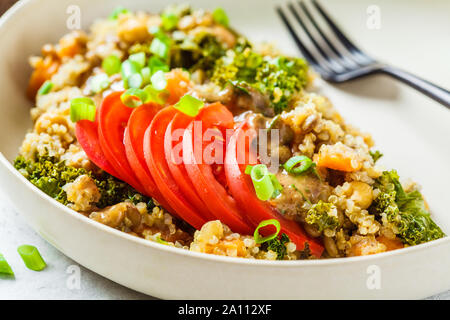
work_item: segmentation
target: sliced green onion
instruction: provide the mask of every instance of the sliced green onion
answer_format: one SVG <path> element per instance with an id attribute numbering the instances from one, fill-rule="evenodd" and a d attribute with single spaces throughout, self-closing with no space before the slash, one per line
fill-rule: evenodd
<path id="1" fill-rule="evenodd" d="M 135 62 L 142 68 L 145 66 L 146 62 L 146 56 L 144 52 L 138 52 L 140 53 L 136 53 L 129 56 L 129 60 Z"/>
<path id="2" fill-rule="evenodd" d="M 140 65 L 134 61 L 128 60 L 127 60 L 122 63 L 121 68 L 122 77 L 123 79 L 127 79 L 129 77 L 133 74 L 137 74 L 141 72 L 141 68 L 142 69 Z"/>
<path id="3" fill-rule="evenodd" d="M 140 73 L 136 73 L 129 76 L 126 80 L 127 80 L 126 83 L 129 88 L 141 88 L 144 82 L 142 75 Z"/>
<path id="4" fill-rule="evenodd" d="M 252 52 L 247 59 L 246 66 L 253 69 L 258 67 L 263 61 L 263 57 L 259 54 Z"/>
<path id="5" fill-rule="evenodd" d="M 179 19 L 177 15 L 174 13 L 165 13 L 161 15 L 162 21 L 162 27 L 167 31 L 169 31 L 175 28 L 177 25 Z"/>
<path id="6" fill-rule="evenodd" d="M 271 240 L 276 238 L 281 230 L 281 226 L 279 221 L 275 219 L 268 219 L 270 220 L 265 220 L 261 222 L 255 230 L 254 235 L 254 239 L 257 244 L 260 244 Z M 264 237 L 261 236 L 258 229 L 271 225 L 275 227 L 276 228 L 276 232 L 274 234 Z"/>
<path id="7" fill-rule="evenodd" d="M 156 242 L 161 243 L 159 244 L 170 245 L 169 242 L 168 242 L 164 240 L 159 236 L 156 238 Z"/>
<path id="8" fill-rule="evenodd" d="M 199 112 L 200 108 L 202 108 L 204 104 L 204 102 L 188 94 L 185 94 L 174 106 L 174 108 L 192 117 L 196 116 Z"/>
<path id="9" fill-rule="evenodd" d="M 46 266 L 45 262 L 42 258 L 37 248 L 31 245 L 21 245 L 23 246 L 19 246 L 17 250 L 19 254 L 28 268 L 35 271 L 39 271 L 43 270 Z"/>
<path id="10" fill-rule="evenodd" d="M 95 121 L 96 107 L 94 102 L 92 99 L 83 97 L 84 98 L 76 98 L 71 100 L 71 104 L 70 115 L 71 121 L 75 123 L 80 120 L 86 120 Z"/>
<path id="11" fill-rule="evenodd" d="M 229 19 L 224 9 L 220 7 L 217 7 L 213 12 L 213 18 L 215 22 L 222 25 L 226 27 L 228 27 L 229 23 Z"/>
<path id="12" fill-rule="evenodd" d="M 150 52 L 156 55 L 165 60 L 168 58 L 169 50 L 169 45 L 168 41 L 165 41 L 159 38 L 154 38 L 150 46 Z"/>
<path id="13" fill-rule="evenodd" d="M 126 91 L 121 95 L 121 99 L 122 103 L 131 108 L 135 108 L 147 102 L 147 101 L 149 97 L 146 91 L 139 89 L 133 88 Z"/>
<path id="14" fill-rule="evenodd" d="M 170 68 L 169 67 L 168 65 L 159 58 L 157 56 L 153 56 L 149 59 L 148 64 L 152 74 L 156 73 L 158 71 L 168 72 Z"/>
<path id="15" fill-rule="evenodd" d="M 255 190 L 257 196 L 259 200 L 266 201 L 271 199 L 275 191 L 275 187 L 274 186 L 269 172 L 267 168 L 264 164 L 254 165 L 250 173 L 250 176 L 252 180 Z"/>
<path id="16" fill-rule="evenodd" d="M 142 67 L 141 74 L 143 79 L 143 83 L 144 85 L 148 85 L 151 81 L 151 69 L 148 67 L 144 67 L 143 69 Z"/>
<path id="17" fill-rule="evenodd" d="M 148 97 L 147 102 L 154 102 L 160 105 L 164 105 L 170 93 L 166 90 L 159 90 L 155 89 L 151 84 L 146 86 L 143 90 L 148 94 Z"/>
<path id="18" fill-rule="evenodd" d="M 106 89 L 110 86 L 110 83 L 109 78 L 107 74 L 100 74 L 91 78 L 90 83 L 91 88 L 94 93 L 99 93 Z"/>
<path id="19" fill-rule="evenodd" d="M 53 83 L 50 81 L 48 80 L 44 82 L 38 91 L 38 95 L 45 95 L 49 93 L 53 87 Z"/>
<path id="20" fill-rule="evenodd" d="M 305 156 L 295 156 L 291 158 L 284 164 L 284 169 L 289 173 L 296 175 L 303 173 L 309 169 L 313 164 L 313 161 L 309 158 Z"/>
<path id="21" fill-rule="evenodd" d="M 109 76 L 119 73 L 121 69 L 121 62 L 120 58 L 114 55 L 109 56 L 103 60 L 102 64 L 102 68 L 106 73 Z"/>
<path id="22" fill-rule="evenodd" d="M 159 26 L 154 26 L 154 25 L 148 28 L 149 32 L 149 33 L 153 35 L 156 38 L 161 38 L 166 36 L 164 32 L 163 32 Z"/>
<path id="23" fill-rule="evenodd" d="M 158 71 L 152 75 L 151 80 L 152 86 L 157 90 L 164 90 L 167 86 L 167 80 L 163 71 Z"/>
<path id="24" fill-rule="evenodd" d="M 0 252 L 0 274 L 13 275 L 14 275 L 14 273 L 10 266 L 2 254 Z"/>
<path id="25" fill-rule="evenodd" d="M 121 6 L 115 8 L 113 12 L 110 14 L 109 19 L 112 20 L 117 20 L 118 16 L 121 14 L 129 13 L 129 10 Z"/>
<path id="26" fill-rule="evenodd" d="M 275 175 L 271 173 L 269 173 L 271 180 L 273 187 L 274 185 L 275 190 L 273 196 L 272 194 L 272 198 L 274 198 L 281 194 L 282 190 L 283 192 L 283 188 L 282 186 Z"/>

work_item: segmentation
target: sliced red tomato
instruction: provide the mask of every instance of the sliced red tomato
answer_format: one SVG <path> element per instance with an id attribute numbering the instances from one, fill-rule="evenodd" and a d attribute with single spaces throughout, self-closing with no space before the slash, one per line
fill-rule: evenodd
<path id="1" fill-rule="evenodd" d="M 124 144 L 124 131 L 133 109 L 128 107 L 123 104 L 120 98 L 122 92 L 113 92 L 104 99 L 98 111 L 98 132 L 100 144 L 103 151 L 113 168 L 119 173 L 123 180 L 132 186 L 141 193 L 145 193 L 145 189 L 136 177 L 128 162 Z"/>
<path id="2" fill-rule="evenodd" d="M 164 147 L 164 137 L 168 126 L 178 111 L 172 107 L 168 107 L 158 112 L 145 132 L 143 146 L 146 163 L 150 173 L 161 192 L 169 204 L 176 212 L 180 217 L 196 229 L 200 229 L 208 220 L 201 216 L 181 191 L 171 173 L 165 158 Z"/>
<path id="3" fill-rule="evenodd" d="M 203 132 L 194 134 L 194 122 L 192 122 L 185 131 L 183 139 L 183 161 L 188 174 L 198 194 L 210 211 L 220 220 L 231 228 L 234 232 L 238 232 L 242 234 L 251 234 L 253 230 L 243 216 L 234 199 L 229 195 L 224 187 L 216 178 L 213 171 L 212 165 L 207 163 L 207 160 L 203 158 L 204 151 L 203 144 Z M 195 120 L 205 120 L 204 124 L 202 121 L 202 126 L 206 124 L 210 120 L 216 117 L 216 112 L 218 112 L 217 117 L 219 124 L 223 123 L 232 128 L 233 121 L 222 122 L 223 120 L 232 117 L 231 113 L 225 117 L 219 117 L 218 114 L 230 112 L 222 105 L 217 104 L 205 107 Z M 201 146 L 201 155 L 195 154 L 194 146 Z M 224 150 L 226 141 L 222 141 Z M 220 137 L 223 138 L 222 132 L 219 131 Z M 209 129 L 204 127 L 202 129 Z"/>
<path id="4" fill-rule="evenodd" d="M 245 210 L 248 218 L 256 228 L 262 220 L 275 219 L 279 221 L 281 226 L 281 233 L 285 233 L 297 246 L 300 251 L 304 248 L 307 242 L 312 254 L 319 258 L 323 251 L 323 246 L 314 239 L 308 237 L 298 223 L 294 221 L 286 219 L 273 207 L 267 202 L 262 201 L 257 198 L 250 176 L 245 173 L 246 163 L 240 164 L 237 159 L 248 159 L 248 150 L 238 150 L 238 146 L 240 148 L 245 145 L 245 131 L 248 127 L 248 123 L 243 123 L 235 132 L 230 139 L 226 154 L 225 165 L 225 170 L 228 183 L 231 193 L 239 206 Z M 245 155 L 239 155 L 239 151 L 245 153 Z"/>
<path id="5" fill-rule="evenodd" d="M 118 172 L 111 166 L 102 150 L 99 142 L 98 131 L 98 125 L 96 120 L 95 122 L 88 120 L 81 120 L 76 123 L 75 128 L 76 136 L 78 141 L 88 157 L 93 163 L 103 170 L 117 178 L 122 180 Z"/>
<path id="6" fill-rule="evenodd" d="M 217 218 L 207 209 L 205 204 L 196 193 L 194 185 L 189 178 L 182 160 L 182 152 L 183 154 L 182 146 L 183 134 L 188 124 L 194 119 L 184 113 L 178 112 L 170 123 L 165 133 L 164 148 L 166 160 L 170 171 L 180 190 L 189 200 L 191 204 L 202 216 L 208 220 L 213 220 Z"/>
<path id="7" fill-rule="evenodd" d="M 143 150 L 143 141 L 145 132 L 155 115 L 161 108 L 161 106 L 156 104 L 148 104 L 142 105 L 134 109 L 129 117 L 127 126 L 124 132 L 124 142 L 126 155 L 130 166 L 146 191 L 146 195 L 150 196 L 155 199 L 168 211 L 173 212 L 169 205 L 161 194 L 154 181 L 149 171 L 145 162 Z"/>

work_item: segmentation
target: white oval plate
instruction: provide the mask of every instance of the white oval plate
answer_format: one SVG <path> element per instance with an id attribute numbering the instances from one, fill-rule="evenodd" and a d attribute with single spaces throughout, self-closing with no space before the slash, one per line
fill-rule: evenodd
<path id="1" fill-rule="evenodd" d="M 450 289 L 450 239 L 446 238 L 402 250 L 364 257 L 315 261 L 257 261 L 200 254 L 169 247 L 137 238 L 99 224 L 65 207 L 47 196 L 22 177 L 11 165 L 26 131 L 30 128 L 29 111 L 30 105 L 24 95 L 30 69 L 27 65 L 27 56 L 38 53 L 43 43 L 54 42 L 68 31 L 66 26 L 67 10 L 72 5 L 77 5 L 81 10 L 83 28 L 87 28 L 94 18 L 108 15 L 121 1 L 91 0 L 28 0 L 20 2 L 0 19 L 0 187 L 36 231 L 62 252 L 84 266 L 118 283 L 141 292 L 161 298 L 190 299 L 341 299 L 422 298 Z M 448 235 L 450 231 L 450 217 L 448 207 L 450 112 L 428 99 L 385 78 L 377 77 L 336 88 L 322 83 L 318 89 L 330 98 L 348 121 L 373 134 L 378 146 L 385 154 L 384 163 L 398 169 L 403 177 L 412 177 L 422 184 L 424 193 L 431 206 L 434 218 Z M 393 12 L 400 9 L 387 1 L 379 2 L 383 19 L 380 30 L 370 30 L 365 27 L 366 12 L 369 2 L 361 1 L 338 2 L 325 3 L 348 31 L 367 47 L 381 56 L 448 86 L 449 74 L 441 66 L 446 66 L 449 43 L 439 43 L 439 30 L 448 30 L 449 24 L 443 13 L 448 11 L 448 5 L 443 2 L 434 3 L 436 15 L 427 15 L 426 4 L 402 7 L 402 14 L 412 18 L 433 19 L 433 23 L 410 24 L 408 32 L 416 38 L 402 45 L 402 51 L 391 49 L 396 38 L 405 37 L 401 26 L 395 29 Z M 274 40 L 289 53 L 298 54 L 296 50 L 273 10 L 276 1 L 248 0 L 239 2 L 202 0 L 194 2 L 197 7 L 211 8 L 219 4 L 226 8 L 235 28 L 255 40 Z M 124 1 L 129 9 L 160 10 L 168 1 Z M 417 38 L 427 35 L 421 48 L 415 48 Z M 429 53 L 432 59 L 412 59 L 417 55 L 425 56 Z M 409 49 L 411 54 L 403 55 Z"/>

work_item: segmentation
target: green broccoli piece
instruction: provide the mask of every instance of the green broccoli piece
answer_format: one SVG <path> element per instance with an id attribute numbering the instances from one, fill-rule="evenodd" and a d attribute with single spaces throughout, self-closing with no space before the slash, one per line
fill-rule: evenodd
<path id="1" fill-rule="evenodd" d="M 333 204 L 324 202 L 320 199 L 319 202 L 311 206 L 306 215 L 305 222 L 317 228 L 318 232 L 322 232 L 325 230 L 335 230 L 339 226 L 339 222 L 337 217 L 331 214 L 332 210 L 335 208 Z"/>
<path id="2" fill-rule="evenodd" d="M 39 157 L 36 162 L 26 160 L 21 155 L 14 160 L 14 167 L 18 170 L 32 183 L 48 195 L 66 205 L 67 203 L 66 195 L 62 188 L 65 184 L 72 182 L 79 176 L 88 173 L 83 169 L 78 169 L 70 167 L 66 167 L 63 162 L 57 162 L 54 157 L 45 156 Z"/>
<path id="3" fill-rule="evenodd" d="M 369 153 L 372 158 L 375 164 L 383 155 L 380 151 L 376 150 L 377 151 L 370 151 Z"/>
<path id="4" fill-rule="evenodd" d="M 285 234 L 283 233 L 280 238 L 276 238 L 269 241 L 263 244 L 263 249 L 266 250 L 270 250 L 276 253 L 277 253 L 277 260 L 283 260 L 287 253 L 287 249 L 285 244 L 289 243 L 290 241 L 289 237 Z"/>
<path id="5" fill-rule="evenodd" d="M 304 60 L 299 58 L 279 57 L 275 58 L 265 57 L 258 53 L 252 51 L 250 47 L 246 47 L 243 51 L 234 50 L 233 56 L 226 55 L 216 62 L 212 75 L 211 80 L 220 86 L 224 87 L 229 83 L 240 83 L 243 88 L 246 84 L 267 96 L 271 102 L 271 106 L 277 115 L 287 108 L 294 93 L 300 91 L 306 86 L 308 79 L 308 66 Z"/>
<path id="6" fill-rule="evenodd" d="M 374 187 L 378 188 L 381 192 L 373 202 L 368 211 L 378 216 L 387 223 L 393 226 L 398 236 L 405 244 L 414 245 L 426 242 L 444 237 L 446 235 L 442 231 L 431 218 L 430 214 L 426 208 L 423 197 L 420 192 L 416 190 L 409 192 L 405 192 L 399 180 L 399 176 L 395 170 L 383 172 L 381 177 L 377 179 Z"/>
<path id="7" fill-rule="evenodd" d="M 100 209 L 109 206 L 122 202 L 126 200 L 130 200 L 135 203 L 144 202 L 148 204 L 149 210 L 154 207 L 152 199 L 142 195 L 126 183 L 117 179 L 105 172 L 99 174 L 95 174 L 82 168 L 75 168 L 65 165 L 65 163 L 53 157 L 45 156 L 38 157 L 36 161 L 26 160 L 24 157 L 20 156 L 14 160 L 14 167 L 20 172 L 32 183 L 48 195 L 65 205 L 71 203 L 67 200 L 67 196 L 63 188 L 65 184 L 74 182 L 80 175 L 88 175 L 93 179 L 97 186 L 101 195 L 100 201 L 96 204 Z"/>
<path id="8" fill-rule="evenodd" d="M 199 34 L 193 39 L 187 37 L 176 40 L 171 50 L 171 55 L 170 64 L 171 68 L 185 68 L 192 72 L 198 69 L 204 70 L 208 73 L 212 70 L 217 60 L 224 56 L 226 51 L 222 44 L 217 39 L 214 35 L 205 32 Z"/>

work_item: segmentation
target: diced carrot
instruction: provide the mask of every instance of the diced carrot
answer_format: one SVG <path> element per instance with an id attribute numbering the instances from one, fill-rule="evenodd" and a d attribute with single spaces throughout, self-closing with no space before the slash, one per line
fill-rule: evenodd
<path id="1" fill-rule="evenodd" d="M 391 239 L 384 236 L 380 236 L 376 238 L 377 241 L 385 245 L 387 249 L 385 250 L 388 251 L 404 248 L 404 244 L 398 239 Z"/>
<path id="2" fill-rule="evenodd" d="M 167 84 L 166 88 L 170 94 L 167 101 L 170 104 L 174 104 L 178 102 L 180 98 L 186 94 L 190 90 L 191 86 L 188 73 L 187 73 L 180 69 L 174 69 L 166 74 Z"/>
<path id="3" fill-rule="evenodd" d="M 73 34 L 67 34 L 59 40 L 59 46 L 57 52 L 58 57 L 62 58 L 65 57 L 73 57 L 76 55 L 81 53 L 82 49 L 81 45 L 78 38 Z"/>
<path id="4" fill-rule="evenodd" d="M 27 90 L 27 95 L 30 99 L 34 100 L 37 92 L 44 82 L 52 77 L 52 75 L 56 73 L 59 67 L 60 63 L 55 57 L 51 56 L 47 56 L 43 59 L 39 60 L 35 66 L 35 69 L 32 74 L 30 78 L 29 83 Z"/>
<path id="5" fill-rule="evenodd" d="M 340 143 L 338 143 L 334 145 L 323 145 L 319 151 L 319 154 L 317 158 L 317 163 L 319 167 L 324 167 L 336 170 L 347 172 L 354 172 L 359 170 L 363 166 L 357 155 L 355 151 L 349 147 Z"/>

